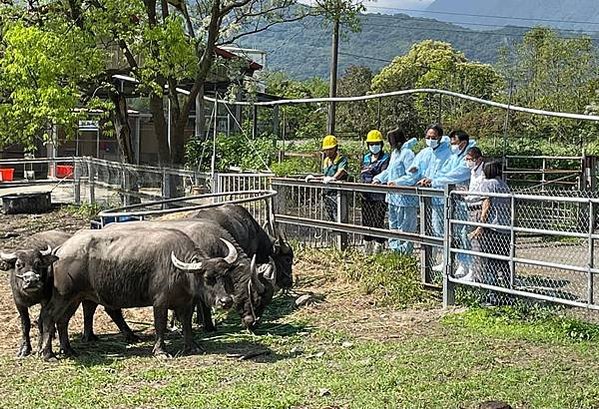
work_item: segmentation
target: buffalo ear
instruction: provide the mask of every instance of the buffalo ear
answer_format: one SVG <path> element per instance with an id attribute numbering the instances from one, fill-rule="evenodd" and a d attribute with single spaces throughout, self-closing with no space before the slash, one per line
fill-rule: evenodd
<path id="1" fill-rule="evenodd" d="M 59 260 L 59 259 L 60 258 L 53 254 L 48 255 L 42 257 L 42 258 L 44 265 L 49 266 L 50 266 L 55 262 Z"/>

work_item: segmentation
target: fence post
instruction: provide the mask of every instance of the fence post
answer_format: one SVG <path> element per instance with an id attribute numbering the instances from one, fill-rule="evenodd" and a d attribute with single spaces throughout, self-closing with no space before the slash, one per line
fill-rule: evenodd
<path id="1" fill-rule="evenodd" d="M 80 181 L 81 175 L 81 171 L 79 162 L 76 158 L 73 162 L 74 168 L 74 201 L 76 205 L 80 205 L 81 201 L 81 179 Z"/>
<path id="2" fill-rule="evenodd" d="M 88 169 L 89 191 L 89 200 L 90 204 L 94 204 L 95 202 L 95 166 L 92 160 L 88 160 Z"/>
<path id="3" fill-rule="evenodd" d="M 594 304 L 594 273 L 591 271 L 594 267 L 594 241 L 593 236 L 595 225 L 595 214 L 594 203 L 591 201 L 589 201 L 589 226 L 588 231 L 589 235 L 588 240 L 588 299 L 589 306 L 590 305 Z"/>
<path id="4" fill-rule="evenodd" d="M 419 194 L 420 231 L 420 237 L 430 236 L 430 230 L 427 226 L 427 220 L 430 220 L 431 198 Z M 432 282 L 430 272 L 432 256 L 432 250 L 430 245 L 421 244 L 420 248 L 421 256 L 421 279 L 423 284 L 431 284 Z"/>
<path id="5" fill-rule="evenodd" d="M 130 175 L 125 166 L 123 166 L 122 175 L 122 188 L 124 193 L 123 196 L 123 205 L 128 207 L 131 203 L 131 198 L 130 194 L 131 188 Z"/>
<path id="6" fill-rule="evenodd" d="M 515 227 L 516 211 L 515 198 L 513 194 L 511 196 L 511 211 L 510 234 L 510 258 L 509 262 L 510 266 L 510 288 L 514 289 L 515 273 L 515 252 L 516 246 Z"/>
<path id="7" fill-rule="evenodd" d="M 348 224 L 348 216 L 347 195 L 345 191 L 338 190 L 336 195 L 337 203 L 337 223 L 344 224 Z M 336 238 L 336 246 L 339 251 L 343 251 L 347 249 L 348 243 L 348 237 L 347 233 L 339 232 Z"/>
<path id="8" fill-rule="evenodd" d="M 453 209 L 451 191 L 451 186 L 446 186 L 444 190 L 444 199 L 445 203 L 444 210 L 444 223 L 445 227 L 444 236 L 444 242 L 443 246 L 444 250 L 443 259 L 444 264 L 443 285 L 443 306 L 447 307 L 455 304 L 455 284 L 449 280 L 453 270 L 453 259 L 451 255 L 452 238 L 451 229 L 452 227 L 450 221 L 453 217 Z"/>

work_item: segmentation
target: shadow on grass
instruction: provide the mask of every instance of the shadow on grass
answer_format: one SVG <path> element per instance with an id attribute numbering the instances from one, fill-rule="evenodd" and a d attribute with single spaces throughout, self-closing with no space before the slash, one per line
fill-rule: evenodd
<path id="1" fill-rule="evenodd" d="M 152 351 L 155 339 L 153 334 L 138 334 L 141 341 L 135 344 L 127 344 L 120 334 L 109 334 L 101 335 L 98 341 L 91 343 L 83 343 L 76 339 L 72 339 L 72 346 L 79 353 L 77 357 L 69 358 L 81 365 L 87 367 L 110 364 L 116 359 L 131 358 L 147 358 L 153 356 Z M 216 355 L 225 360 L 242 360 L 261 363 L 273 363 L 282 359 L 287 359 L 293 356 L 277 354 L 258 340 L 254 341 L 250 334 L 242 334 L 232 337 L 219 332 L 201 337 L 196 332 L 195 341 L 202 351 L 197 356 Z M 180 357 L 194 355 L 183 355 L 183 338 L 179 332 L 175 331 L 166 336 L 166 350 L 172 354 L 174 362 Z"/>

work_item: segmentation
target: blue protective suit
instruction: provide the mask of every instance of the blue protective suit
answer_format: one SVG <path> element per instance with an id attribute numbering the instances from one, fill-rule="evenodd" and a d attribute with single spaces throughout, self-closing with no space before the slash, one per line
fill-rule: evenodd
<path id="1" fill-rule="evenodd" d="M 395 149 L 392 151 L 390 161 L 387 169 L 374 177 L 374 180 L 384 184 L 391 182 L 404 186 L 410 186 L 415 184 L 416 182 L 409 184 L 404 182 L 407 175 L 407 171 L 412 165 L 415 156 L 412 149 L 417 143 L 416 138 L 412 138 L 404 143 L 399 150 Z M 386 200 L 390 205 L 401 206 L 417 206 L 417 198 L 395 193 L 387 193 Z"/>
<path id="2" fill-rule="evenodd" d="M 470 140 L 466 148 L 462 151 L 451 155 L 449 159 L 444 164 L 440 170 L 436 175 L 436 177 L 432 177 L 432 188 L 443 188 L 448 185 L 455 185 L 462 188 L 468 188 L 468 186 L 471 174 L 471 170 L 466 166 L 465 158 L 467 151 L 476 145 L 475 140 Z"/>
<path id="3" fill-rule="evenodd" d="M 387 193 L 386 200 L 389 205 L 389 229 L 412 233 L 415 232 L 417 224 L 417 214 L 418 198 L 414 196 L 395 193 Z M 393 150 L 389 164 L 386 170 L 373 178 L 377 181 L 386 184 L 390 182 L 406 186 L 414 185 L 416 181 L 410 182 L 411 176 L 407 174 L 407 170 L 412 166 L 412 162 L 415 156 L 412 150 L 417 142 L 415 137 L 404 143 L 400 149 Z M 413 249 L 413 242 L 395 239 L 390 239 L 389 244 L 390 248 L 395 251 L 410 254 Z"/>

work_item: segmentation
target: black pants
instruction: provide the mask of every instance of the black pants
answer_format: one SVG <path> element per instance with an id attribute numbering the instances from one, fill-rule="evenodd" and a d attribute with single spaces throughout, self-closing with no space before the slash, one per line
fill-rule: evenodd
<path id="1" fill-rule="evenodd" d="M 362 225 L 364 226 L 378 228 L 385 228 L 385 216 L 387 209 L 387 204 L 383 201 L 374 201 L 363 199 L 362 202 Z M 388 241 L 383 238 L 368 236 L 364 236 L 364 241 L 375 241 L 381 243 Z"/>

